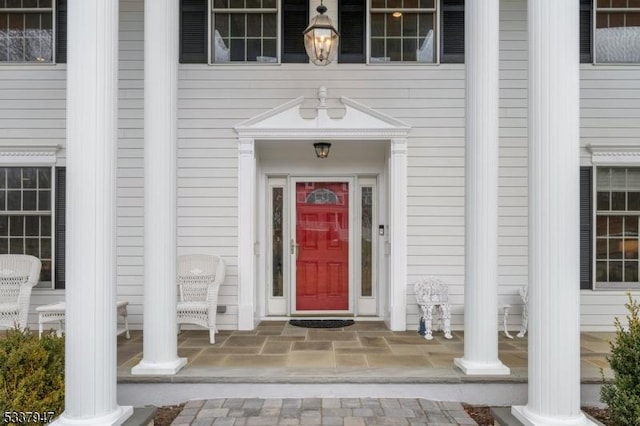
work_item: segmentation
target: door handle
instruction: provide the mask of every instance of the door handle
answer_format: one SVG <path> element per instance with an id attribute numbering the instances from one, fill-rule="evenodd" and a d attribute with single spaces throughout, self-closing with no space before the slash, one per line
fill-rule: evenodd
<path id="1" fill-rule="evenodd" d="M 299 244 L 296 244 L 294 239 L 291 239 L 291 254 L 294 255 L 295 255 L 297 261 L 299 254 Z"/>

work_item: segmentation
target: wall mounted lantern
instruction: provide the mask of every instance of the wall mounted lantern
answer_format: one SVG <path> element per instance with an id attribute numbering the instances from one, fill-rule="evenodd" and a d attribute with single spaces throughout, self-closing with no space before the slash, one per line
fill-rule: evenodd
<path id="1" fill-rule="evenodd" d="M 318 143 L 314 143 L 314 147 L 317 157 L 320 158 L 324 159 L 328 157 L 331 144 L 327 142 L 316 142 Z"/>
<path id="2" fill-rule="evenodd" d="M 308 27 L 303 33 L 305 49 L 312 63 L 316 65 L 326 65 L 332 62 L 336 58 L 338 49 L 339 39 L 339 34 L 328 16 L 323 14 L 328 10 L 323 4 L 321 0 L 321 4 L 315 10 L 319 13 L 312 18 Z"/>

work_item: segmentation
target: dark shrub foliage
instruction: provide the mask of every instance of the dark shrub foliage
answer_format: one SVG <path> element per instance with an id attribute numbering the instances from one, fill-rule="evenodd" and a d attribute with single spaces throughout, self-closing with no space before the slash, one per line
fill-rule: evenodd
<path id="1" fill-rule="evenodd" d="M 7 331 L 5 336 L 0 338 L 0 416 L 6 412 L 17 413 L 23 417 L 17 421 L 21 424 L 38 425 L 46 422 L 36 420 L 52 410 L 56 417 L 63 413 L 64 405 L 64 352 L 65 346 L 64 337 L 58 337 L 53 330 L 43 334 L 41 339 L 35 334 L 28 330 L 11 329 Z M 26 421 L 23 413 L 32 412 L 31 421 Z M 1 419 L 0 423 L 4 423 L 7 419 Z"/>
<path id="2" fill-rule="evenodd" d="M 629 302 L 625 305 L 629 312 L 627 318 L 628 326 L 623 326 L 617 317 L 615 321 L 616 333 L 615 341 L 610 343 L 611 347 L 611 354 L 607 359 L 614 373 L 614 379 L 609 383 L 605 383 L 601 390 L 601 400 L 609 406 L 614 424 L 618 426 L 640 426 L 640 308 L 637 302 L 629 294 Z"/>

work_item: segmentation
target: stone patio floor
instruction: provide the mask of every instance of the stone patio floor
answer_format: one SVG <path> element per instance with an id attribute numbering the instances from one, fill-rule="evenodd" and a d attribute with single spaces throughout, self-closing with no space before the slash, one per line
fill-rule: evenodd
<path id="1" fill-rule="evenodd" d="M 478 381 L 462 374 L 453 364 L 454 358 L 463 356 L 463 332 L 454 330 L 452 340 L 443 339 L 442 333 L 436 332 L 433 340 L 427 341 L 415 331 L 390 331 L 383 322 L 357 322 L 352 326 L 335 329 L 316 329 L 295 327 L 284 321 L 262 321 L 254 331 L 219 331 L 214 345 L 209 344 L 207 330 L 185 330 L 178 337 L 178 355 L 188 359 L 188 364 L 170 381 L 276 382 L 285 378 L 290 381 L 311 382 L 374 382 L 378 380 L 397 383 L 429 381 Z M 609 352 L 609 342 L 616 334 L 601 332 L 581 333 L 581 378 L 583 383 L 602 382 L 601 367 L 608 378 L 612 375 L 605 357 Z M 512 370 L 510 376 L 496 376 L 496 380 L 526 382 L 527 370 L 527 338 L 507 338 L 500 332 L 499 343 L 499 359 Z M 130 340 L 118 336 L 118 382 L 163 381 L 162 377 L 131 376 L 130 371 L 142 358 L 142 331 L 132 331 Z"/>

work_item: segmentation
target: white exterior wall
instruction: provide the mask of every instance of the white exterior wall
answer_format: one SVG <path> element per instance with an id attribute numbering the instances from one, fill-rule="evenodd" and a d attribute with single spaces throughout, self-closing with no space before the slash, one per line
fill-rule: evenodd
<path id="1" fill-rule="evenodd" d="M 464 68 L 463 64 L 421 65 L 393 65 L 336 64 L 324 67 L 303 64 L 215 66 L 184 64 L 179 67 L 178 118 L 178 253 L 216 253 L 223 256 L 228 266 L 226 280 L 220 291 L 219 304 L 227 306 L 227 313 L 217 317 L 220 329 L 237 328 L 237 136 L 232 126 L 297 97 L 316 98 L 318 86 L 327 86 L 330 98 L 346 96 L 413 126 L 408 141 L 408 260 L 407 329 L 417 328 L 417 312 L 412 284 L 425 275 L 437 275 L 450 285 L 453 328 L 462 329 L 464 274 Z M 519 304 L 517 289 L 527 283 L 527 17 L 525 0 L 502 0 L 500 14 L 500 73 L 499 276 L 499 303 Z M 121 0 L 118 181 L 118 296 L 129 300 L 129 319 L 133 328 L 142 328 L 143 271 L 143 0 Z M 1 65 L 0 70 L 0 146 L 21 144 L 65 146 L 65 65 Z M 612 66 L 581 65 L 581 145 L 640 143 L 640 65 Z M 583 330 L 611 330 L 614 316 L 625 316 L 625 292 L 581 291 Z M 62 291 L 34 289 L 31 307 L 64 299 Z M 513 328 L 517 328 L 519 310 L 514 306 L 510 320 Z M 581 164 L 590 166 L 590 154 L 582 148 Z M 37 327 L 36 315 L 30 315 L 31 328 Z M 64 150 L 59 152 L 59 164 L 64 164 Z"/>

